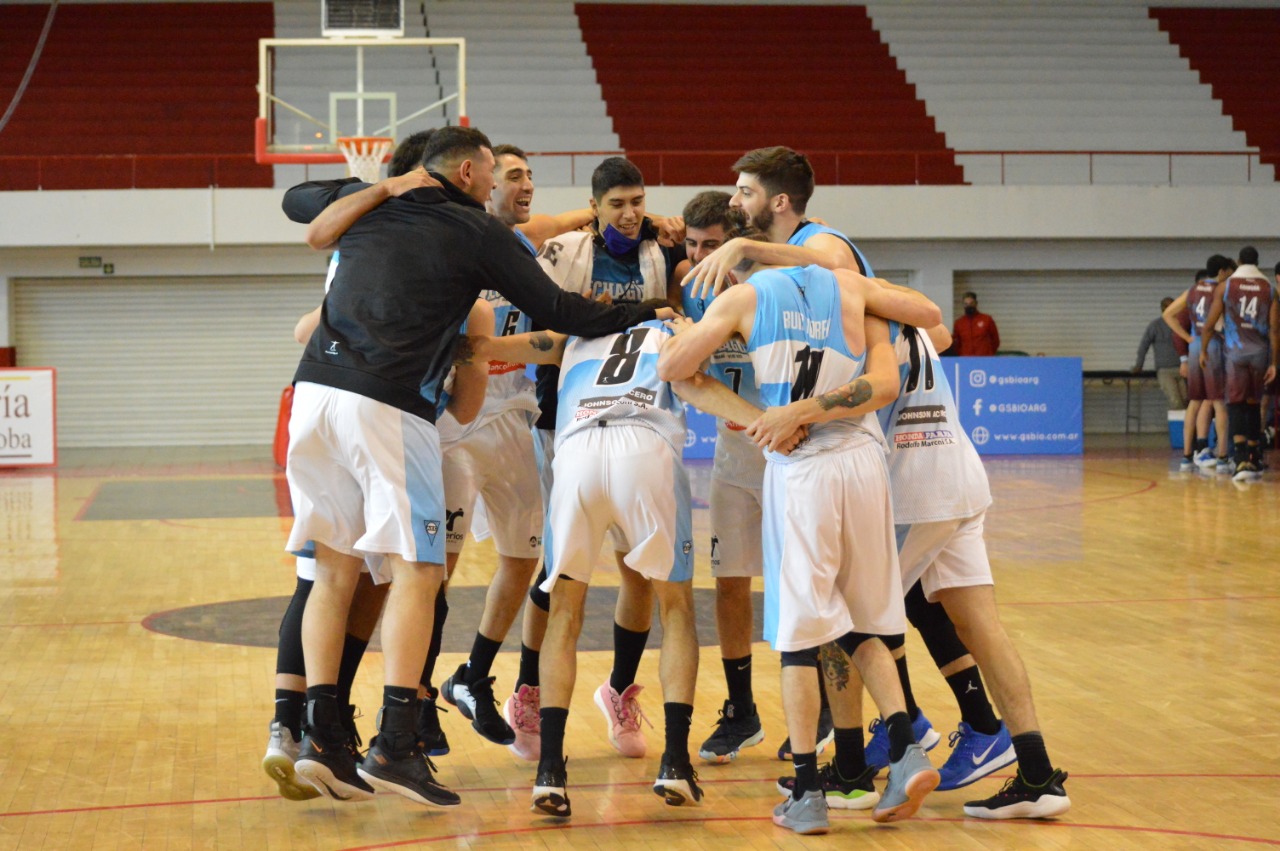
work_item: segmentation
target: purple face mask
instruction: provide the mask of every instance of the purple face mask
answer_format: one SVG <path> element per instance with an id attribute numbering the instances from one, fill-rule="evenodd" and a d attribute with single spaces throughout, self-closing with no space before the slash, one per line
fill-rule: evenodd
<path id="1" fill-rule="evenodd" d="M 636 249 L 642 241 L 640 238 L 631 238 L 624 235 L 610 224 L 603 231 L 602 236 L 609 252 L 615 256 L 625 254 Z"/>

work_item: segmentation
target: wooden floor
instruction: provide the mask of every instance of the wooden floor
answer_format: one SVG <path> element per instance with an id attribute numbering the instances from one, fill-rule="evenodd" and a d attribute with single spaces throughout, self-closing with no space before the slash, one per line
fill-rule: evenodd
<path id="1" fill-rule="evenodd" d="M 866 814 L 833 812 L 833 834 L 802 841 L 770 825 L 775 778 L 787 767 L 772 757 L 783 734 L 774 653 L 757 643 L 756 684 L 767 740 L 730 766 L 699 768 L 708 797 L 702 809 L 670 809 L 649 791 L 657 759 L 625 760 L 613 754 L 589 694 L 610 667 L 608 651 L 584 652 L 568 733 L 574 819 L 557 827 L 528 812 L 533 769 L 475 736 L 456 712 L 443 718 L 454 752 L 439 760 L 443 780 L 463 795 L 463 806 L 447 812 L 419 807 L 392 795 L 355 805 L 283 801 L 259 768 L 271 712 L 273 651 L 214 628 L 225 607 L 199 609 L 185 621 L 192 634 L 225 636 L 213 641 L 176 637 L 149 629 L 160 612 L 288 595 L 293 568 L 281 549 L 288 524 L 269 500 L 279 480 L 262 449 L 66 452 L 57 472 L 0 473 L 4 543 L 0 568 L 0 849 L 28 848 L 379 848 L 423 846 L 691 848 L 829 846 L 880 848 L 1191 848 L 1280 845 L 1280 564 L 1280 478 L 1250 486 L 1171 471 L 1169 452 L 1149 446 L 1091 448 L 1083 459 L 995 460 L 988 464 L 997 501 L 987 523 L 1003 618 L 1027 663 L 1051 757 L 1070 772 L 1071 811 L 1057 823 L 986 823 L 962 817 L 963 801 L 995 792 L 1008 773 L 956 792 L 934 794 L 914 821 L 877 827 Z M 915 636 L 909 640 L 917 697 L 945 741 L 931 756 L 940 765 L 959 713 Z M 705 635 L 693 744 L 709 732 L 724 695 L 714 635 Z M 381 656 L 368 656 L 356 687 L 367 733 L 380 698 Z M 456 580 L 457 587 L 484 585 L 493 561 L 491 547 L 472 544 Z M 642 703 L 661 725 L 656 653 L 651 648 L 641 669 Z M 495 666 L 499 690 L 512 684 L 518 654 L 504 651 Z M 461 648 L 475 627 L 454 618 L 448 626 Z M 706 551 L 699 549 L 697 585 L 710 586 Z M 448 652 L 439 668 L 447 673 L 463 656 Z"/>

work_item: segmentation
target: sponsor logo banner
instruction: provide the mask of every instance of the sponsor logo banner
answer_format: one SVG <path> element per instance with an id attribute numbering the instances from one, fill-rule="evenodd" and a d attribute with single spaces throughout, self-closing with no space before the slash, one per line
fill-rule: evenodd
<path id="1" fill-rule="evenodd" d="M 952 385 L 962 425 L 981 455 L 1082 454 L 1083 448 L 1082 360 L 1077 358 L 1013 357 L 944 358 L 952 374 Z"/>

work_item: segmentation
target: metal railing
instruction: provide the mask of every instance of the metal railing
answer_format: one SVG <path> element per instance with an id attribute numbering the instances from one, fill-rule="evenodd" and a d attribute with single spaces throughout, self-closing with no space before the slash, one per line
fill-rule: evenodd
<path id="1" fill-rule="evenodd" d="M 1263 158 L 1280 161 L 1280 152 L 1155 151 L 807 151 L 822 185 L 931 185 L 956 181 L 935 179 L 942 169 L 961 165 L 999 176 L 992 180 L 967 180 L 972 183 L 1033 185 L 1036 179 L 1010 179 L 1011 166 L 1015 164 L 1034 176 L 1035 163 L 1050 157 L 1080 163 L 1082 179 L 1045 181 L 1058 184 L 1152 185 L 1150 177 L 1134 181 L 1099 178 L 1104 166 L 1124 168 L 1113 161 L 1118 158 L 1146 163 L 1144 174 L 1154 174 L 1151 165 L 1157 163 L 1164 185 L 1180 185 L 1179 170 L 1192 162 L 1204 163 L 1213 160 L 1230 164 L 1235 179 L 1188 181 L 1205 185 L 1243 183 L 1265 178 L 1259 171 Z M 254 153 L 236 154 L 0 155 L 0 190 L 111 188 L 181 188 L 247 184 L 231 178 L 232 169 L 242 174 L 256 165 Z M 650 185 L 686 185 L 678 176 L 682 169 L 711 160 L 724 160 L 726 185 L 731 175 L 728 168 L 742 152 L 734 150 L 710 151 L 661 150 L 624 152 L 642 166 Z M 602 158 L 625 153 L 617 151 L 556 151 L 530 152 L 530 158 L 538 158 L 542 185 L 574 185 L 589 182 L 590 172 Z M 891 168 L 894 180 L 866 179 Z M 548 169 L 546 165 L 558 163 L 563 167 Z M 174 177 L 165 181 L 167 167 Z"/>

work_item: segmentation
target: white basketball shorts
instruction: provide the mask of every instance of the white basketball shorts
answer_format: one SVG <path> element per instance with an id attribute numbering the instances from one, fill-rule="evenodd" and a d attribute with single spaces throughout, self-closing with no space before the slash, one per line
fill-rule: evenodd
<path id="1" fill-rule="evenodd" d="M 712 534 L 711 561 L 712 575 L 717 578 L 759 577 L 763 575 L 763 561 L 761 532 L 763 489 L 740 486 L 713 476 L 710 487 L 710 518 Z"/>
<path id="2" fill-rule="evenodd" d="M 905 618 L 885 455 L 879 443 L 868 440 L 786 463 L 769 462 L 765 473 L 763 542 L 764 546 L 765 604 L 764 637 L 779 651 L 796 651 L 817 647 L 850 632 L 885 635 L 905 632 Z"/>
<path id="3" fill-rule="evenodd" d="M 927 600 L 933 602 L 937 591 L 948 588 L 993 585 L 993 578 L 983 533 L 986 510 L 966 518 L 898 526 L 897 532 L 902 579 L 902 590 L 904 594 L 919 580 Z"/>
<path id="4" fill-rule="evenodd" d="M 614 423 L 607 426 L 586 429 L 570 437 L 556 452 L 551 505 L 543 544 L 549 575 L 542 588 L 549 592 L 559 574 L 587 583 L 595 566 L 606 532 L 615 527 L 623 539 L 624 564 L 651 580 L 678 582 L 692 579 L 693 553 L 689 482 L 681 460 L 664 439 L 650 428 Z"/>
<path id="5" fill-rule="evenodd" d="M 312 540 L 344 553 L 361 557 L 394 554 L 412 562 L 444 564 L 445 520 L 438 434 L 433 424 L 391 406 L 345 390 L 304 382 L 296 384 L 286 471 L 296 518 L 285 549 L 296 553 Z M 391 578 L 380 563 L 375 566 L 367 560 L 377 583 Z"/>
<path id="6" fill-rule="evenodd" d="M 443 473 L 446 507 L 446 550 L 452 553 L 459 553 L 475 518 L 478 495 L 483 495 L 487 529 L 494 538 L 499 555 L 517 558 L 537 558 L 540 553 L 543 513 L 539 487 L 539 476 L 526 411 L 513 409 L 502 414 L 444 450 Z"/>

